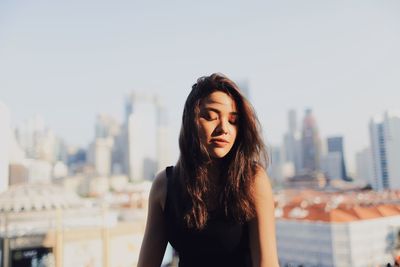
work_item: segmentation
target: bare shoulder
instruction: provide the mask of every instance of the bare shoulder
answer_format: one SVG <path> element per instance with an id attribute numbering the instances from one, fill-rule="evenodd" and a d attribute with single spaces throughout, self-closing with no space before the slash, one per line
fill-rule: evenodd
<path id="1" fill-rule="evenodd" d="M 253 193 L 255 209 L 256 213 L 254 218 L 249 222 L 249 237 L 252 261 L 255 266 L 279 266 L 276 246 L 275 227 L 274 200 L 270 180 L 265 170 L 261 167 L 257 167 L 255 176 Z"/>
<path id="2" fill-rule="evenodd" d="M 262 195 L 268 194 L 272 194 L 270 179 L 267 174 L 264 168 L 260 166 L 257 166 L 257 167 L 254 179 L 253 190 L 255 197 Z"/>
<path id="3" fill-rule="evenodd" d="M 167 178 L 166 171 L 162 169 L 156 176 L 153 182 L 150 193 L 150 200 L 153 204 L 157 204 L 161 206 L 162 210 L 164 210 L 164 206 L 167 192 Z"/>

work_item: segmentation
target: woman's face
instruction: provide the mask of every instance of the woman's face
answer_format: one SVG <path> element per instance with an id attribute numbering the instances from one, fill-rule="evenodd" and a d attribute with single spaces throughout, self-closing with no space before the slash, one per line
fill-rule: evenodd
<path id="1" fill-rule="evenodd" d="M 213 158 L 223 158 L 231 149 L 236 139 L 238 128 L 238 116 L 236 104 L 234 100 L 230 96 L 225 93 L 220 91 L 217 91 L 212 93 L 202 100 L 200 104 L 199 124 L 200 126 L 199 134 L 201 143 L 205 146 L 209 154 Z"/>

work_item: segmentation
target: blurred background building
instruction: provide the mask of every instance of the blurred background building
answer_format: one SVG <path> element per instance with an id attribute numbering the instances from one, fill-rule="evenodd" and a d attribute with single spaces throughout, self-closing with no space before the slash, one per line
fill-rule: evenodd
<path id="1" fill-rule="evenodd" d="M 36 183 L 11 186 L 8 190 L 0 194 L 0 216 L 1 266 L 113 266 L 136 266 L 142 238 L 147 207 L 147 200 L 150 188 L 148 184 L 143 184 L 109 195 L 105 198 L 99 199 L 82 198 L 72 191 L 55 185 Z"/>
<path id="2" fill-rule="evenodd" d="M 393 112 L 386 111 L 382 118 L 377 116 L 371 119 L 370 124 L 370 132 L 371 146 L 373 158 L 374 174 L 374 181 L 373 186 L 375 190 L 392 189 L 399 189 L 400 187 L 400 141 L 400 113 L 391 111 Z"/>
<path id="3" fill-rule="evenodd" d="M 281 266 L 386 266 L 386 263 L 393 263 L 393 259 L 399 256 L 400 210 L 400 191 L 386 192 L 382 194 L 376 192 L 355 190 L 345 192 L 341 190 L 334 192 L 327 192 L 308 190 L 283 190 L 276 195 L 276 224 L 278 251 Z"/>
<path id="4" fill-rule="evenodd" d="M 311 109 L 305 109 L 305 115 L 303 120 L 302 129 L 302 162 L 303 172 L 308 173 L 316 172 L 320 170 L 321 150 L 321 143 L 317 123 L 316 119 L 313 114 Z"/>

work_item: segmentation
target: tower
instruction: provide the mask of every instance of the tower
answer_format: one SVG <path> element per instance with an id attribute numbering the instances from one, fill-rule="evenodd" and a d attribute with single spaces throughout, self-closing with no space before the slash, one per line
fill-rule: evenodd
<path id="1" fill-rule="evenodd" d="M 389 189 L 399 189 L 400 187 L 400 114 L 393 112 L 385 112 L 384 117 L 376 117 L 372 118 L 369 125 L 370 131 L 370 138 L 374 167 L 374 189 L 378 190 Z"/>
<path id="2" fill-rule="evenodd" d="M 340 169 L 338 170 L 339 176 L 336 178 L 340 178 L 346 180 L 347 178 L 347 174 L 344 155 L 343 141 L 343 137 L 339 136 L 334 136 L 336 137 L 329 137 L 327 140 L 328 149 L 328 153 L 338 153 L 340 156 Z"/>
<path id="3" fill-rule="evenodd" d="M 139 180 L 146 179 L 150 180 L 154 178 L 157 168 L 157 100 L 156 96 L 150 94 L 133 92 L 127 99 L 125 111 L 131 114 L 126 113 L 126 133 L 128 164 L 128 172 L 131 180 Z"/>
<path id="4" fill-rule="evenodd" d="M 303 120 L 302 131 L 302 149 L 303 167 L 303 171 L 309 173 L 320 170 L 320 140 L 316 120 L 310 108 L 305 111 L 305 116 Z"/>
<path id="5" fill-rule="evenodd" d="M 288 114 L 288 132 L 284 136 L 284 153 L 285 157 L 284 158 L 285 162 L 291 162 L 293 165 L 296 173 L 299 173 L 302 169 L 302 144 L 301 135 L 297 125 L 297 115 L 295 110 L 290 110 Z"/>

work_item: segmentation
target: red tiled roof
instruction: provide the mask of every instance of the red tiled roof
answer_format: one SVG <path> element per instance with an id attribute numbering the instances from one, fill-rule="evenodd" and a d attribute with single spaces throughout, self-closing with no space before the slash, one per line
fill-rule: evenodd
<path id="1" fill-rule="evenodd" d="M 377 192 L 347 192 L 343 194 L 327 192 L 320 192 L 309 190 L 297 192 L 290 190 L 285 197 L 285 203 L 277 203 L 277 206 L 282 208 L 283 213 L 282 218 L 294 220 L 305 220 L 331 222 L 346 222 L 378 218 L 383 217 L 400 215 L 400 194 L 397 192 L 388 192 L 384 195 Z M 397 200 L 398 197 L 399 204 L 393 204 L 393 200 Z M 301 212 L 291 213 L 296 208 Z"/>

